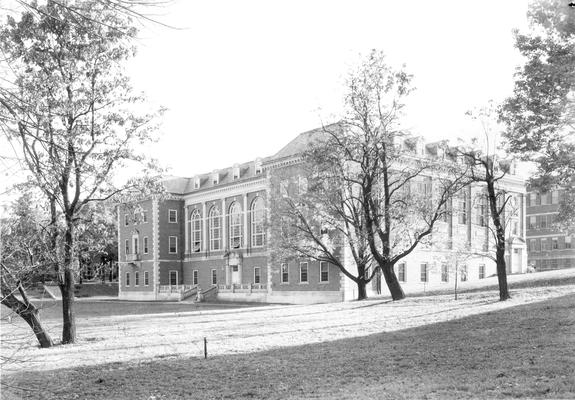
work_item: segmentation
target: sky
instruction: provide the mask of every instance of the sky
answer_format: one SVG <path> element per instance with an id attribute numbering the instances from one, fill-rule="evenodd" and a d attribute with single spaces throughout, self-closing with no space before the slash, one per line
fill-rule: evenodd
<path id="1" fill-rule="evenodd" d="M 168 109 L 161 120 L 159 141 L 143 149 L 174 175 L 191 176 L 274 154 L 300 133 L 336 120 L 342 105 L 345 77 L 350 67 L 373 48 L 383 50 L 394 67 L 404 66 L 414 76 L 413 83 L 416 89 L 409 97 L 404 124 L 412 133 L 430 140 L 465 138 L 477 135 L 465 116 L 465 112 L 484 105 L 490 100 L 500 101 L 512 93 L 514 70 L 522 60 L 513 45 L 512 29 L 526 27 L 527 2 L 516 0 L 485 0 L 478 2 L 447 0 L 436 1 L 300 0 L 283 1 L 255 0 L 174 0 L 161 8 L 144 11 L 158 23 L 142 23 L 137 44 L 139 54 L 126 65 L 134 88 L 145 93 L 151 105 Z M 14 179 L 17 162 L 3 158 L 0 192 Z M 0 152 L 4 155 L 12 153 L 3 141 Z"/>
<path id="2" fill-rule="evenodd" d="M 149 148 L 150 153 L 171 169 L 172 175 L 191 176 L 274 154 L 298 134 L 335 120 L 341 111 L 345 77 L 350 67 L 372 48 L 384 50 L 390 64 L 398 68 L 404 64 L 407 71 L 415 76 L 413 82 L 416 89 L 409 97 L 405 125 L 413 133 L 431 140 L 473 136 L 477 134 L 464 112 L 485 105 L 489 100 L 500 101 L 512 93 L 513 73 L 522 60 L 513 45 L 512 29 L 526 27 L 527 2 L 514 0 L 470 2 L 458 1 L 415 2 L 395 1 L 233 1 L 219 0 L 207 2 L 178 0 L 158 11 L 152 18 L 177 29 L 147 23 L 141 30 L 137 54 L 128 67 L 136 89 L 144 91 L 152 104 L 165 106 L 169 110 L 163 117 L 160 141 Z"/>

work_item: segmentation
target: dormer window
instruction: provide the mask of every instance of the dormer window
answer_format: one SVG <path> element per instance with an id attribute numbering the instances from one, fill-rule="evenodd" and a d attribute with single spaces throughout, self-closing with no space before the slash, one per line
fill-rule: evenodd
<path id="1" fill-rule="evenodd" d="M 201 182 L 200 177 L 196 177 L 194 180 L 194 189 L 199 189 L 200 187 Z"/>
<path id="2" fill-rule="evenodd" d="M 216 171 L 214 171 L 211 176 L 212 182 L 213 185 L 217 185 L 219 182 L 219 173 Z"/>
<path id="3" fill-rule="evenodd" d="M 261 159 L 257 158 L 255 162 L 255 174 L 258 175 L 262 173 L 263 171 L 262 167 L 262 163 Z"/>
<path id="4" fill-rule="evenodd" d="M 233 167 L 233 180 L 236 180 L 240 178 L 240 168 L 238 164 L 235 164 Z"/>

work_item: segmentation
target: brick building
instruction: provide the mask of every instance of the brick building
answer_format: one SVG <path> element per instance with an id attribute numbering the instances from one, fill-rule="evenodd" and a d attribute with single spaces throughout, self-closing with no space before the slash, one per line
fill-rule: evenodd
<path id="1" fill-rule="evenodd" d="M 572 236 L 555 228 L 553 224 L 558 213 L 560 203 L 564 195 L 564 190 L 558 189 L 543 193 L 530 189 L 527 194 L 527 209 L 526 215 L 528 250 L 528 262 L 531 267 L 538 271 L 575 267 L 575 246 Z"/>
<path id="2" fill-rule="evenodd" d="M 356 298 L 356 285 L 333 265 L 308 259 L 280 262 L 272 262 L 270 248 L 274 240 L 268 227 L 271 193 L 279 183 L 278 176 L 291 176 L 297 183 L 299 155 L 318 134 L 317 130 L 302 133 L 273 156 L 186 178 L 175 178 L 164 181 L 168 198 L 143 200 L 131 208 L 121 208 L 118 213 L 119 273 L 119 296 L 124 299 L 177 300 L 196 295 L 234 301 L 252 301 L 284 303 L 305 303 L 346 301 Z M 428 287 L 448 285 L 456 278 L 462 281 L 479 279 L 495 274 L 494 261 L 484 256 L 459 257 L 453 248 L 454 238 L 469 245 L 475 254 L 493 247 L 486 205 L 474 201 L 483 188 L 467 187 L 452 203 L 453 213 L 438 224 L 434 237 L 450 245 L 416 250 L 396 266 L 398 277 L 407 292 Z M 526 271 L 524 179 L 509 174 L 505 182 L 507 190 L 512 193 L 514 209 L 508 219 L 512 229 L 508 230 L 508 272 L 522 272 Z M 439 157 L 433 145 L 420 144 L 418 154 L 422 157 Z M 377 277 L 368 291 L 386 293 L 387 289 L 382 277 Z M 353 268 L 349 249 L 341 249 L 345 264 Z M 459 274 L 453 274 L 456 263 Z"/>

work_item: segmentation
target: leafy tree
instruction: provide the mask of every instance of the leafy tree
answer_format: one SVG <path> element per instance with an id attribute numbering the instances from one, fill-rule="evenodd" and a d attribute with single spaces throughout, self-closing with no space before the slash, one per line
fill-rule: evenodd
<path id="1" fill-rule="evenodd" d="M 300 234 L 293 242 L 286 242 L 288 248 L 299 249 L 300 253 L 325 259 L 339 266 L 345 274 L 357 283 L 359 296 L 365 296 L 365 286 L 378 270 L 382 272 L 393 299 L 399 300 L 405 297 L 394 271 L 394 265 L 415 250 L 417 246 L 429 244 L 435 223 L 445 215 L 447 201 L 465 182 L 465 176 L 459 167 L 443 162 L 440 156 L 445 146 L 439 142 L 431 151 L 436 155 L 430 157 L 421 142 L 407 136 L 400 124 L 404 98 L 409 94 L 411 77 L 403 70 L 395 71 L 386 64 L 382 53 L 374 50 L 349 77 L 347 86 L 348 90 L 345 100 L 346 112 L 339 123 L 325 127 L 312 149 L 303 155 L 307 168 L 305 173 L 310 179 L 308 191 L 303 200 L 289 201 L 286 207 L 295 217 L 294 230 Z M 333 254 L 338 247 L 349 246 L 355 263 L 355 272 L 344 268 L 343 253 Z M 333 234 L 321 236 L 322 226 Z M 364 274 L 373 260 L 374 266 L 369 274 Z"/>
<path id="2" fill-rule="evenodd" d="M 507 125 L 506 135 L 509 150 L 527 160 L 534 161 L 537 166 L 537 172 L 531 183 L 542 192 L 554 186 L 564 187 L 566 195 L 559 211 L 565 226 L 575 227 L 575 55 L 575 9 L 569 7 L 566 0 L 531 1 L 528 14 L 530 25 L 529 32 L 515 32 L 515 45 L 525 59 L 525 64 L 516 72 L 513 96 L 507 99 L 500 110 L 500 118 Z"/>
<path id="3" fill-rule="evenodd" d="M 78 265 L 78 229 L 81 219 L 85 218 L 89 204 L 107 200 L 130 187 L 139 187 L 134 180 L 119 188 L 113 181 L 114 173 L 132 162 L 144 163 L 146 159 L 135 151 L 135 146 L 150 141 L 155 128 L 153 122 L 158 113 L 142 112 L 143 96 L 134 94 L 122 69 L 123 63 L 135 53 L 132 44 L 136 31 L 130 19 L 97 1 L 80 1 L 66 2 L 64 7 L 59 2 L 48 1 L 46 5 L 37 7 L 41 12 L 25 11 L 18 22 L 10 16 L 0 31 L 0 47 L 13 74 L 12 79 L 3 83 L 0 93 L 0 117 L 5 135 L 21 149 L 21 156 L 31 175 L 31 180 L 43 193 L 49 205 L 50 224 L 48 228 L 52 252 L 57 255 L 56 269 L 62 294 L 63 322 L 62 343 L 73 343 L 76 338 L 74 307 L 74 283 Z"/>

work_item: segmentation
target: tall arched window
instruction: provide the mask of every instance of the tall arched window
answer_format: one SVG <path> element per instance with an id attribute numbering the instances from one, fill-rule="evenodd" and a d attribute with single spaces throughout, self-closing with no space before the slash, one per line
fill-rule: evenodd
<path id="1" fill-rule="evenodd" d="M 220 214 L 217 208 L 215 206 L 210 209 L 208 220 L 209 225 L 210 251 L 221 250 L 221 227 Z"/>
<path id="2" fill-rule="evenodd" d="M 192 243 L 191 252 L 200 252 L 201 248 L 201 215 L 197 209 L 192 212 L 191 219 L 191 235 Z"/>
<path id="3" fill-rule="evenodd" d="M 242 244 L 242 212 L 241 208 L 237 202 L 233 202 L 229 209 L 229 232 L 230 248 L 240 248 Z"/>
<path id="4" fill-rule="evenodd" d="M 251 210 L 251 243 L 252 247 L 260 247 L 265 245 L 265 232 L 264 228 L 265 216 L 264 202 L 262 198 L 258 197 L 252 203 Z"/>

